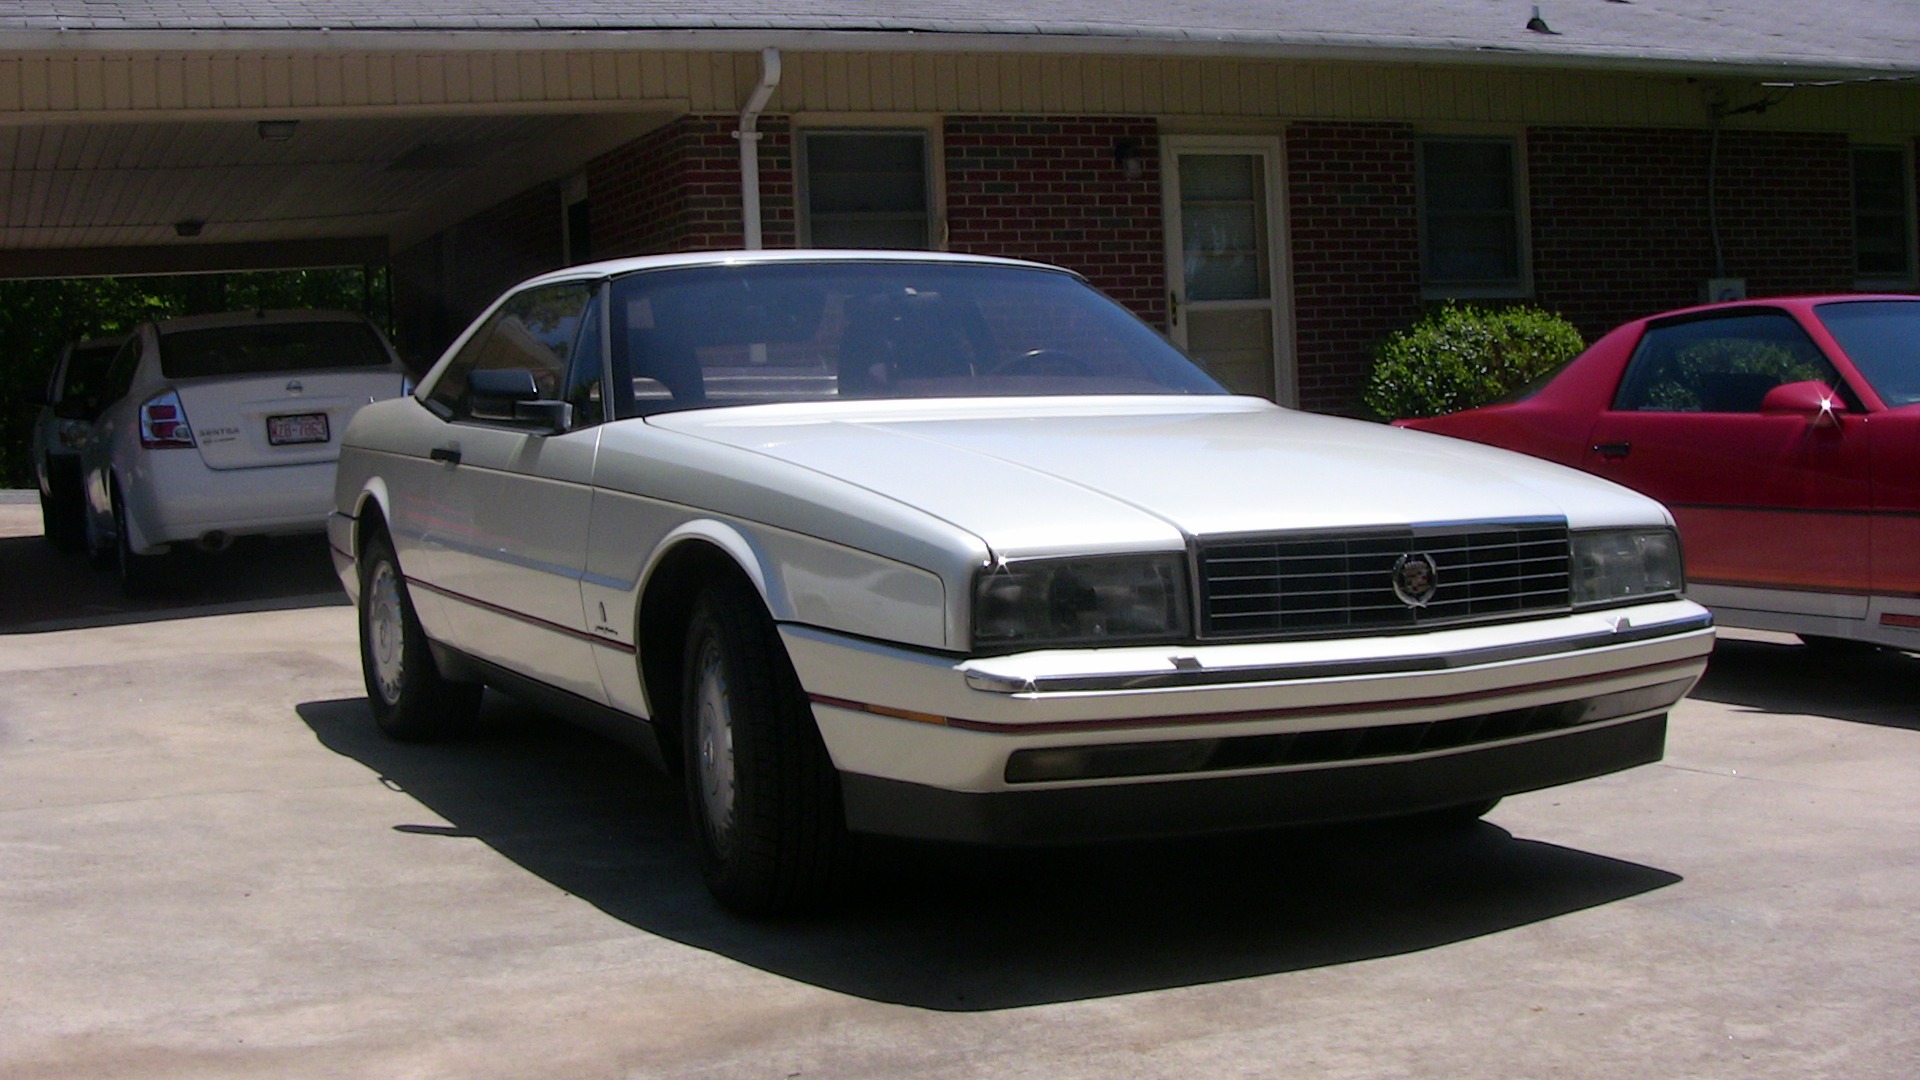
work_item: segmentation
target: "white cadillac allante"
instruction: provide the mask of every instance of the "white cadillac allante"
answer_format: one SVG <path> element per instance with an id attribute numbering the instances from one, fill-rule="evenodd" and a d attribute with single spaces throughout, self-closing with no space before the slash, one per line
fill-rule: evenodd
<path id="1" fill-rule="evenodd" d="M 1673 522 L 1657 503 L 1578 471 L 1457 440 L 1303 413 L 1227 393 L 1151 330 L 1070 272 L 1029 263 L 919 253 L 791 252 L 673 255 L 578 266 L 527 281 L 494 304 L 408 396 L 365 406 L 347 430 L 330 533 L 338 568 L 357 605 L 373 717 L 393 737 L 428 738 L 458 730 L 489 684 L 632 740 L 684 775 L 708 884 L 724 903 L 751 912 L 805 906 L 831 891 L 858 832 L 986 843 L 1046 843 L 1405 815 L 1472 821 L 1502 796 L 1659 760 L 1668 710 L 1701 675 L 1713 638 L 1708 613 L 1685 599 Z"/>

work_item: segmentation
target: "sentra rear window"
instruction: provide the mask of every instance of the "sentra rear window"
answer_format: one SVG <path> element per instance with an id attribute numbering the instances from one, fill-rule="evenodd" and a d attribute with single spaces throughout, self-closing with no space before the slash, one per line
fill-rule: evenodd
<path id="1" fill-rule="evenodd" d="M 322 322 L 276 322 L 169 332 L 160 338 L 160 356 L 163 376 L 170 379 L 257 375 L 288 372 L 383 366 L 390 360 L 376 333 L 367 324 L 344 321 Z"/>
<path id="2" fill-rule="evenodd" d="M 1821 304 L 1815 308 L 1817 316 L 1888 408 L 1920 403 L 1920 301 L 1887 300 L 1883 301 L 1855 301 Z"/>

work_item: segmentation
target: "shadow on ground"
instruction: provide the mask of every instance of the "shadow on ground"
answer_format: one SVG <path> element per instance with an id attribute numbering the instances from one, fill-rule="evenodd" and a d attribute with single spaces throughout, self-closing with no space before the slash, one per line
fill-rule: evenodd
<path id="1" fill-rule="evenodd" d="M 1690 696 L 1761 712 L 1816 716 L 1920 731 L 1920 655 L 1889 650 L 1845 649 L 1817 649 L 1794 643 L 1722 637 L 1716 644 L 1707 672 Z"/>
<path id="2" fill-rule="evenodd" d="M 219 554 L 187 552 L 166 557 L 160 582 L 151 595 L 135 599 L 123 595 L 113 568 L 92 565 L 84 555 L 59 553 L 39 535 L 0 537 L 0 634 L 52 631 L 149 622 L 206 615 L 347 604 L 347 598 L 334 574 L 325 536 L 314 535 L 242 542 Z"/>
<path id="3" fill-rule="evenodd" d="M 1412 952 L 1516 927 L 1665 887 L 1681 879 L 1662 870 L 1512 836 L 1489 822 L 1440 836 L 1380 827 L 1332 829 L 1190 841 L 1029 852 L 893 843 L 868 844 L 854 890 L 840 910 L 812 919 L 746 920 L 716 907 L 699 880 L 677 783 L 649 769 L 639 754 L 490 694 L 480 729 L 466 740 L 435 746 L 395 744 L 376 733 L 364 699 L 311 702 L 297 710 L 325 747 L 361 762 L 447 823 L 395 822 L 401 832 L 477 838 L 518 865 L 634 927 L 794 979 L 872 1000 L 950 1011 L 994 1010 L 1221 981 Z"/>

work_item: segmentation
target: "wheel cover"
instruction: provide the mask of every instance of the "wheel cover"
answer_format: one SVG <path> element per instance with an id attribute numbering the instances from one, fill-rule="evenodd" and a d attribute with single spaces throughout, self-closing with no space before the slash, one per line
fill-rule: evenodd
<path id="1" fill-rule="evenodd" d="M 717 641 L 709 638 L 700 654 L 696 690 L 695 744 L 697 777 L 709 837 L 716 851 L 725 854 L 731 843 L 737 794 L 730 693 Z"/>
<path id="2" fill-rule="evenodd" d="M 391 562 L 383 560 L 375 565 L 366 587 L 365 616 L 367 657 L 378 691 L 386 704 L 393 705 L 399 700 L 405 675 L 404 659 L 405 633 L 404 609 L 397 575 Z"/>

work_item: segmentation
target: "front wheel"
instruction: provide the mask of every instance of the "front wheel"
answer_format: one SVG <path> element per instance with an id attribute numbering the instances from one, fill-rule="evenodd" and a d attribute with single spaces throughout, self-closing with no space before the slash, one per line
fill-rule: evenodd
<path id="1" fill-rule="evenodd" d="M 445 737 L 471 724 L 478 712 L 483 685 L 446 679 L 437 667 L 416 614 L 390 541 L 382 534 L 368 539 L 359 562 L 360 585 L 359 624 L 363 676 L 375 722 L 386 735 L 402 741 L 425 741 Z"/>
<path id="2" fill-rule="evenodd" d="M 689 804 L 704 877 L 711 891 L 724 905 L 746 914 L 767 914 L 813 907 L 829 899 L 844 877 L 851 850 L 840 799 L 838 778 L 775 627 L 756 594 L 741 583 L 710 585 L 696 601 L 685 653 L 682 739 Z"/>

